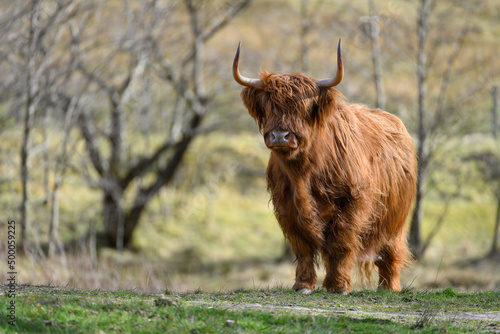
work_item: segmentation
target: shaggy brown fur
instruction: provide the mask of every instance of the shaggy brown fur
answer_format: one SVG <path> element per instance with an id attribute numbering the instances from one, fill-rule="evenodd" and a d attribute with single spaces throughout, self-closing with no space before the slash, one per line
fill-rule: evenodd
<path id="1" fill-rule="evenodd" d="M 378 268 L 380 287 L 395 290 L 400 290 L 400 271 L 409 260 L 409 252 L 405 232 L 406 219 L 414 196 L 416 177 L 416 159 L 411 138 L 402 123 L 397 117 L 378 109 L 370 109 L 363 105 L 347 103 L 340 92 L 333 88 L 319 88 L 315 80 L 300 74 L 277 74 L 264 71 L 259 78 L 265 84 L 262 89 L 245 87 L 241 95 L 250 114 L 257 122 L 266 140 L 274 130 L 288 131 L 294 135 L 296 148 L 289 150 L 271 150 L 267 173 L 268 188 L 273 202 L 277 219 L 296 256 L 297 265 L 294 289 L 304 291 L 313 290 L 316 282 L 315 264 L 318 254 L 322 255 L 327 272 L 323 285 L 328 291 L 342 293 L 351 291 L 350 271 L 357 257 L 364 261 L 373 261 Z"/>

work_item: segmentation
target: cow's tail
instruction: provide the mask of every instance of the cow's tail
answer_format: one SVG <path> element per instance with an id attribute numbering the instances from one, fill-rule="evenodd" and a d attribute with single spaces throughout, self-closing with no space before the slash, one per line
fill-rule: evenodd
<path id="1" fill-rule="evenodd" d="M 356 270 L 354 274 L 355 279 L 354 283 L 363 289 L 372 289 L 376 288 L 376 268 L 375 264 L 373 260 L 358 259 L 356 265 Z"/>

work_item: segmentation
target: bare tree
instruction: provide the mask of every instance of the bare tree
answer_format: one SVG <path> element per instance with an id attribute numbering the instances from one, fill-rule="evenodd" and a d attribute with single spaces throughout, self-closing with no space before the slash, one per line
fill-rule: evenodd
<path id="1" fill-rule="evenodd" d="M 80 114 L 78 122 L 93 169 L 98 176 L 98 187 L 102 192 L 103 218 L 106 236 L 109 244 L 119 249 L 131 246 L 132 235 L 147 205 L 163 186 L 171 181 L 193 139 L 200 134 L 213 129 L 213 126 L 202 127 L 202 122 L 208 112 L 211 101 L 204 79 L 204 49 L 206 42 L 225 26 L 249 4 L 250 0 L 232 2 L 223 8 L 204 16 L 203 2 L 185 0 L 184 5 L 188 12 L 191 31 L 191 42 L 183 56 L 169 59 L 165 56 L 165 46 L 156 30 L 175 29 L 175 24 L 165 28 L 165 23 L 175 15 L 176 4 L 162 9 L 156 1 L 146 2 L 140 10 L 142 14 L 137 13 L 125 2 L 125 11 L 130 13 L 129 29 L 125 32 L 130 35 L 135 28 L 139 35 L 136 39 L 124 36 L 118 39 L 118 48 L 112 55 L 121 55 L 125 52 L 130 55 L 127 74 L 119 79 L 108 73 L 92 70 L 88 62 L 80 56 L 78 68 L 92 85 L 106 96 L 110 110 L 108 116 L 109 131 L 100 130 L 92 117 L 92 109 L 83 110 Z M 137 93 L 134 89 L 134 84 L 140 83 L 148 72 L 154 73 L 172 87 L 176 102 L 174 106 L 179 110 L 172 112 L 172 126 L 164 141 L 149 154 L 129 161 L 125 160 L 126 131 L 124 125 L 125 107 Z M 99 136 L 104 137 L 109 145 L 109 153 L 107 157 L 99 142 Z M 131 204 L 127 205 L 124 199 L 127 192 L 133 193 Z M 135 183 L 141 178 L 146 176 L 152 181 Z M 105 66 L 110 64 L 115 60 L 110 56 Z"/>
<path id="2" fill-rule="evenodd" d="M 29 149 L 28 148 L 31 129 L 31 122 L 32 116 L 37 108 L 37 105 L 39 101 L 36 97 L 36 92 L 34 88 L 36 84 L 34 78 L 36 49 L 39 44 L 40 30 L 39 23 L 40 3 L 34 0 L 31 3 L 29 23 L 29 28 L 27 44 L 28 48 L 26 55 L 26 85 L 27 89 L 25 106 L 23 124 L 24 128 L 22 140 L 21 153 L 21 162 L 20 169 L 21 177 L 22 197 L 20 209 L 20 213 L 21 219 L 20 223 L 21 227 L 21 234 L 20 241 L 24 251 L 27 252 L 28 246 L 28 232 L 30 228 L 28 213 L 28 181 L 29 177 L 28 160 Z"/>
<path id="3" fill-rule="evenodd" d="M 30 248 L 29 235 L 31 228 L 30 206 L 32 202 L 30 198 L 30 165 L 32 144 L 31 135 L 35 119 L 42 110 L 47 114 L 46 110 L 49 106 L 48 100 L 50 94 L 48 89 L 58 78 L 59 72 L 53 70 L 58 67 L 57 51 L 50 46 L 57 43 L 61 36 L 57 31 L 67 20 L 72 14 L 70 7 L 72 0 L 61 1 L 49 6 L 47 1 L 37 1 L 33 0 L 16 3 L 6 10 L 6 17 L 2 27 L 6 33 L 6 37 L 2 43 L 3 50 L 6 54 L 4 60 L 12 71 L 12 76 L 7 80 L 12 82 L 8 88 L 14 95 L 23 100 L 22 117 L 22 141 L 20 153 L 21 196 L 20 207 L 20 244 L 26 253 Z M 26 19 L 28 25 L 23 25 L 22 18 Z M 42 202 L 47 202 L 45 198 Z"/>
<path id="4" fill-rule="evenodd" d="M 418 171 L 417 190 L 414 210 L 411 219 L 409 241 L 412 252 L 416 259 L 421 258 L 444 221 L 444 215 L 441 216 L 429 235 L 424 239 L 421 232 L 421 226 L 423 219 L 422 203 L 426 193 L 426 185 L 429 181 L 429 169 L 434 159 L 437 148 L 440 144 L 440 138 L 447 122 L 462 110 L 467 110 L 470 106 L 464 102 L 480 90 L 484 89 L 484 83 L 479 84 L 475 89 L 471 89 L 467 94 L 456 98 L 450 102 L 447 97 L 456 71 L 455 67 L 463 49 L 468 36 L 473 29 L 467 22 L 460 29 L 452 31 L 455 35 L 453 39 L 445 39 L 441 36 L 432 40 L 429 35 L 429 22 L 434 5 L 433 0 L 421 0 L 419 9 L 417 26 L 418 30 L 417 65 L 418 108 L 417 115 L 418 125 L 416 146 L 418 158 Z M 455 181 L 456 189 L 446 194 L 442 194 L 444 203 L 443 212 L 447 212 L 452 199 L 457 197 L 460 190 L 459 183 Z M 440 85 L 434 84 L 438 89 L 434 89 L 431 97 L 427 92 L 429 74 L 438 72 Z M 448 43 L 452 45 L 447 57 L 441 57 L 442 62 L 435 58 L 436 50 Z"/>

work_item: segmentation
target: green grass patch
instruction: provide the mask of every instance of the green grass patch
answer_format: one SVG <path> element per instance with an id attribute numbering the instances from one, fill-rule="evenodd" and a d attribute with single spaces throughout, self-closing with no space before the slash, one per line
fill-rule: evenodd
<path id="1" fill-rule="evenodd" d="M 472 293 L 459 293 L 451 289 L 429 292 L 408 289 L 400 293 L 389 292 L 359 291 L 346 296 L 331 294 L 321 290 L 309 296 L 305 296 L 278 288 L 258 291 L 242 290 L 226 293 L 196 291 L 191 293 L 159 295 L 138 293 L 134 291 L 77 290 L 57 287 L 18 286 L 16 299 L 16 326 L 10 326 L 4 312 L 0 322 L 0 327 L 4 333 L 93 333 L 107 332 L 126 333 L 232 333 L 236 332 L 255 333 L 267 332 L 276 333 L 327 332 L 368 333 L 432 333 L 436 332 L 459 333 L 500 328 L 498 317 L 494 320 L 482 321 L 460 318 L 459 313 L 500 312 L 500 292 Z M 0 304 L 4 311 L 11 299 L 2 293 Z"/>

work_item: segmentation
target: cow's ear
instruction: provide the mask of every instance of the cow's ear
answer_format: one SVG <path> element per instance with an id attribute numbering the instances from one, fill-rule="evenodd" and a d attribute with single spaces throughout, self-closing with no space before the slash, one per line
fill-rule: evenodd
<path id="1" fill-rule="evenodd" d="M 337 103 L 341 96 L 339 92 L 332 88 L 328 89 L 321 89 L 319 95 L 317 99 L 314 103 L 311 113 L 314 117 L 313 120 L 318 124 L 326 124 L 327 120 L 338 108 Z"/>
<path id="2" fill-rule="evenodd" d="M 256 121 L 258 123 L 259 129 L 262 129 L 264 123 L 264 119 L 265 113 L 260 103 L 260 99 L 258 95 L 258 91 L 256 89 L 247 87 L 242 91 L 241 96 L 244 103 L 250 114 Z"/>

